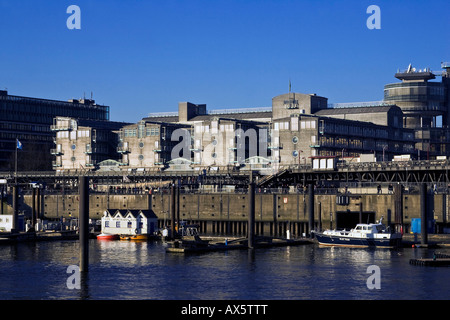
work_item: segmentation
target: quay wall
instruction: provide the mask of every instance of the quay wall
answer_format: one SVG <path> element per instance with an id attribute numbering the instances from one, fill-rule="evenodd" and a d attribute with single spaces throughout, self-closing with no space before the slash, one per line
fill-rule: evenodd
<path id="1" fill-rule="evenodd" d="M 315 194 L 314 199 L 314 226 L 319 229 L 350 227 L 361 220 L 373 222 L 378 220 L 383 216 L 384 222 L 393 224 L 402 218 L 405 232 L 409 231 L 412 219 L 420 217 L 420 194 L 404 194 L 399 198 L 392 194 L 364 194 L 350 193 L 343 204 L 336 198 L 343 195 L 329 194 Z M 227 193 L 180 193 L 177 214 L 180 220 L 199 223 L 203 231 L 214 232 L 224 232 L 238 229 L 244 232 L 248 220 L 249 202 L 249 194 Z M 257 233 L 266 233 L 275 234 L 282 233 L 289 229 L 298 234 L 308 231 L 308 205 L 307 194 L 299 193 L 256 193 L 255 198 L 255 221 L 257 225 Z M 91 193 L 89 197 L 89 215 L 91 219 L 100 219 L 106 209 L 152 209 L 159 219 L 161 227 L 171 217 L 170 204 L 170 194 L 101 194 Z M 79 194 L 51 195 L 42 194 L 39 201 L 35 200 L 35 210 L 41 218 L 48 219 L 78 217 L 79 205 Z M 449 221 L 448 194 L 431 194 L 427 195 L 427 210 L 429 217 L 435 221 L 436 231 L 439 232 Z M 20 195 L 19 200 L 19 212 L 31 217 L 33 205 L 32 195 Z M 8 196 L 2 203 L 2 214 L 12 214 L 12 197 Z"/>

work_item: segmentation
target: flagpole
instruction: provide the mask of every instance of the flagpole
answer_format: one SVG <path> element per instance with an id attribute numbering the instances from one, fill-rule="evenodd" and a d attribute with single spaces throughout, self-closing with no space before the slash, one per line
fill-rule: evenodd
<path id="1" fill-rule="evenodd" d="M 15 147 L 16 145 L 15 152 L 15 183 L 17 186 L 17 165 L 18 159 L 17 161 L 18 155 L 18 138 L 16 138 L 16 143 Z"/>

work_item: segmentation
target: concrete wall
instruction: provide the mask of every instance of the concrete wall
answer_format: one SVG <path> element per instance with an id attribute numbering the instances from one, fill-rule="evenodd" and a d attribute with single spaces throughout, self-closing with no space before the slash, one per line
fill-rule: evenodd
<path id="1" fill-rule="evenodd" d="M 207 194 L 180 194 L 179 212 L 180 219 L 190 221 L 229 221 L 245 223 L 248 219 L 249 202 L 247 194 L 223 193 L 209 193 Z M 393 224 L 395 220 L 395 196 L 390 194 L 350 194 L 347 205 L 336 204 L 336 195 L 315 195 L 315 225 L 319 223 L 319 211 L 322 228 L 336 227 L 336 213 L 343 215 L 347 213 L 354 214 L 360 211 L 360 203 L 362 203 L 362 212 L 374 215 L 374 219 L 378 220 L 383 216 L 386 223 L 389 219 Z M 281 224 L 298 223 L 300 227 L 308 223 L 307 195 L 292 193 L 288 194 L 255 194 L 255 222 L 260 223 L 270 224 L 277 223 Z M 150 206 L 161 221 L 170 220 L 170 194 L 137 195 L 117 194 L 113 195 L 99 194 L 91 194 L 89 199 L 90 219 L 100 219 L 106 209 L 146 209 Z M 41 195 L 41 212 L 44 218 L 73 217 L 78 217 L 79 201 L 79 195 Z M 428 212 L 439 224 L 448 223 L 449 219 L 448 196 L 441 194 L 428 194 Z M 413 218 L 420 218 L 420 198 L 418 194 L 404 194 L 403 199 L 403 222 L 408 230 L 408 226 Z M 19 212 L 23 212 L 30 217 L 32 210 L 32 195 L 27 195 L 19 197 Z M 12 199 L 10 195 L 7 200 L 3 202 L 3 214 L 12 214 Z"/>

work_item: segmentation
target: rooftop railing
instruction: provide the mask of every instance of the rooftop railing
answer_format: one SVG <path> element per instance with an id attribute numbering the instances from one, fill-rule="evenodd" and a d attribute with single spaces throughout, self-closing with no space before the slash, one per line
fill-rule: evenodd
<path id="1" fill-rule="evenodd" d="M 347 108 L 366 107 L 389 106 L 393 104 L 383 100 L 379 101 L 374 101 L 360 102 L 340 103 L 332 103 L 328 104 L 328 108 Z"/>
<path id="2" fill-rule="evenodd" d="M 253 108 L 238 108 L 224 109 L 208 110 L 206 114 L 210 115 L 229 114 L 255 113 L 262 112 L 270 112 L 272 111 L 272 107 L 257 107 Z M 178 116 L 178 112 L 156 112 L 154 113 L 150 113 L 149 112 L 148 117 L 167 117 Z"/>

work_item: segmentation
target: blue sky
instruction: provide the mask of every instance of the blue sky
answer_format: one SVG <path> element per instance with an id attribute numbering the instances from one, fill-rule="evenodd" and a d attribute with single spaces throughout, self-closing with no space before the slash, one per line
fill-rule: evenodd
<path id="1" fill-rule="evenodd" d="M 85 0 L 0 0 L 0 89 L 7 88 L 10 94 L 62 100 L 93 96 L 97 103 L 111 106 L 111 120 L 136 122 L 151 112 L 177 111 L 178 102 L 206 103 L 208 109 L 251 107 L 269 107 L 274 96 L 288 92 L 290 79 L 293 92 L 314 93 L 328 98 L 330 103 L 382 100 L 385 83 L 397 82 L 394 75 L 398 68 L 406 68 L 410 62 L 418 68 L 428 67 L 436 71 L 440 71 L 440 62 L 450 60 L 450 0 L 417 1 L 413 0 L 368 1 L 362 0 L 320 1 L 270 0 L 162 0 L 158 1 L 118 0 L 101 1 Z M 379 6 L 381 11 L 381 30 L 370 30 L 366 27 L 367 7 L 373 4 Z M 69 30 L 66 25 L 68 5 L 77 4 L 81 10 L 81 30 Z"/>

